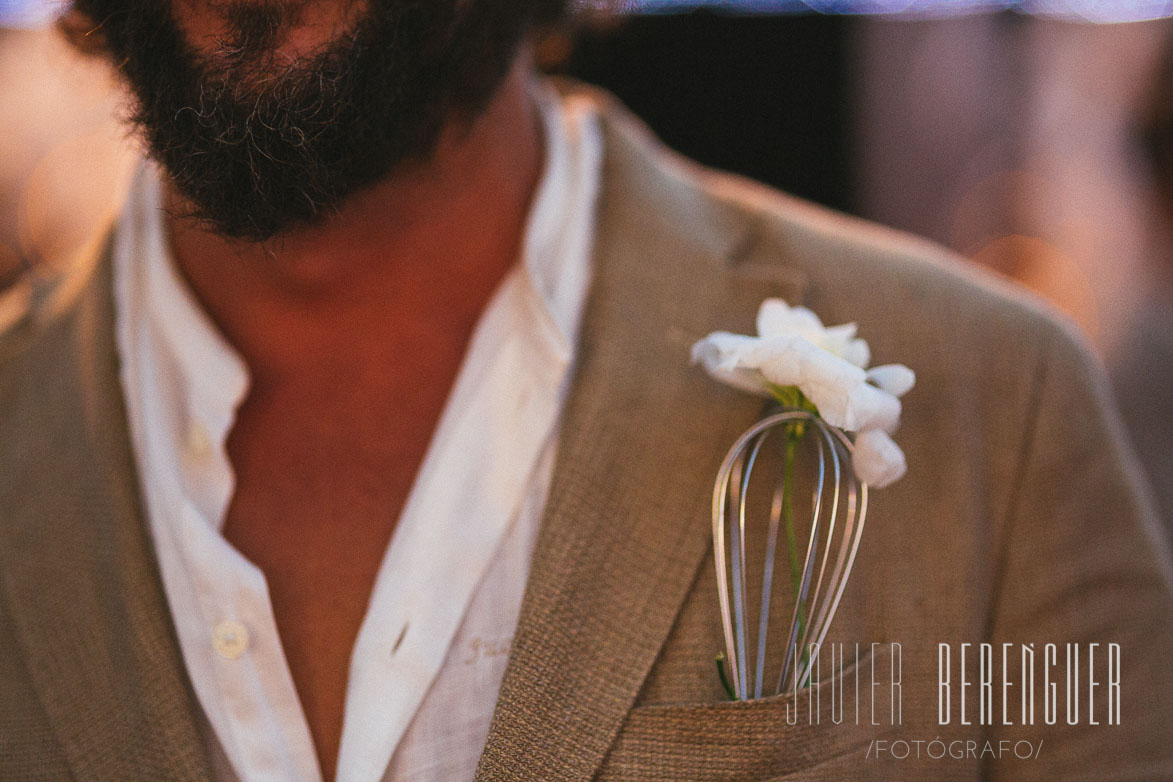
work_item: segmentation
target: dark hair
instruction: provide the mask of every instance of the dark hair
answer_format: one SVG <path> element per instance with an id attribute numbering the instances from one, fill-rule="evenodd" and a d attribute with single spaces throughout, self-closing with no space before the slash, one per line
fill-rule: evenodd
<path id="1" fill-rule="evenodd" d="M 1158 67 L 1148 96 L 1148 100 L 1141 113 L 1139 132 L 1140 140 L 1149 162 L 1153 179 L 1161 196 L 1169 207 L 1173 207 L 1173 35 L 1166 42 L 1165 52 Z"/>
<path id="2" fill-rule="evenodd" d="M 274 67 L 269 58 L 286 11 L 279 5 L 241 0 L 223 9 L 230 37 L 215 54 L 203 54 L 190 43 L 163 0 L 74 0 L 72 14 L 64 24 L 88 49 L 104 51 L 118 67 L 134 98 L 133 119 L 151 153 L 192 208 L 191 214 L 223 235 L 257 241 L 272 237 L 292 225 L 317 221 L 350 193 L 376 182 L 405 161 L 429 157 L 448 123 L 467 123 L 481 112 L 515 60 L 520 39 L 561 14 L 567 0 L 370 0 L 350 32 L 289 66 Z M 84 19 L 100 21 L 87 29 Z"/>

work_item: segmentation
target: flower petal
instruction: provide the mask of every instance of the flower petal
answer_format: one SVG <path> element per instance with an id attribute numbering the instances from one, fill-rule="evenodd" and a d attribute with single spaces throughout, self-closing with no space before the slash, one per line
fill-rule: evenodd
<path id="1" fill-rule="evenodd" d="M 753 345 L 757 342 L 756 338 L 720 331 L 711 333 L 693 345 L 691 351 L 691 360 L 693 364 L 701 363 L 706 369 L 719 368 L 732 368 L 741 363 L 743 354 Z"/>
<path id="2" fill-rule="evenodd" d="M 693 364 L 701 364 L 712 378 L 737 389 L 761 396 L 768 396 L 761 374 L 756 369 L 745 367 L 745 358 L 756 346 L 759 341 L 755 338 L 723 332 L 714 332 L 694 344 L 691 350 L 691 360 Z"/>
<path id="3" fill-rule="evenodd" d="M 887 392 L 897 397 L 904 396 L 915 384 L 915 373 L 906 366 L 898 364 L 889 364 L 875 367 L 867 370 L 867 379 L 872 383 Z"/>
<path id="4" fill-rule="evenodd" d="M 820 339 L 816 340 L 817 344 L 838 356 L 846 358 L 847 354 L 856 338 L 857 325 L 853 322 L 827 328 L 822 334 Z"/>
<path id="5" fill-rule="evenodd" d="M 862 339 L 857 338 L 849 341 L 846 346 L 842 354 L 843 358 L 858 367 L 865 369 L 870 361 L 870 349 L 867 342 Z"/>
<path id="6" fill-rule="evenodd" d="M 903 477 L 907 468 L 905 457 L 899 446 L 883 431 L 876 429 L 866 429 L 856 436 L 854 447 L 853 464 L 857 477 L 869 486 L 877 489 L 886 487 Z"/>
<path id="7" fill-rule="evenodd" d="M 899 399 L 883 390 L 864 382 L 852 389 L 849 393 L 845 421 L 840 427 L 848 431 L 861 431 L 867 429 L 880 429 L 890 434 L 895 432 L 899 424 L 902 406 Z"/>
<path id="8" fill-rule="evenodd" d="M 782 298 L 771 298 L 764 300 L 758 311 L 756 322 L 759 337 L 771 337 L 792 334 L 798 334 L 810 337 L 820 334 L 824 331 L 823 324 L 816 314 L 802 306 L 791 307 Z"/>
<path id="9" fill-rule="evenodd" d="M 783 383 L 782 372 L 790 376 L 789 382 L 800 386 L 805 391 L 807 387 L 814 388 L 822 387 L 839 390 L 848 390 L 864 382 L 867 378 L 863 371 L 838 356 L 823 349 L 801 336 L 777 337 L 762 341 L 769 344 L 772 352 L 771 361 L 760 366 L 764 375 L 773 382 Z M 780 378 L 775 380 L 772 373 L 779 373 Z"/>

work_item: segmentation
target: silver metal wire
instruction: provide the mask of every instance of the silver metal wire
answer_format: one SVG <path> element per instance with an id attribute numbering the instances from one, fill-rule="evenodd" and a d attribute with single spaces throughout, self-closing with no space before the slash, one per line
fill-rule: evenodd
<path id="1" fill-rule="evenodd" d="M 726 455 L 715 482 L 712 507 L 714 548 L 718 593 L 731 686 L 737 699 L 763 698 L 769 645 L 781 638 L 786 646 L 772 695 L 805 686 L 839 604 L 855 560 L 866 517 L 868 487 L 855 476 L 851 461 L 853 446 L 847 435 L 806 410 L 786 409 L 758 422 L 741 436 Z M 802 422 L 818 453 L 810 502 L 810 526 L 787 633 L 770 632 L 770 610 L 780 529 L 787 502 L 794 506 L 794 497 L 787 497 L 784 475 L 775 480 L 766 529 L 756 639 L 756 653 L 751 677 L 748 657 L 749 617 L 746 550 L 755 543 L 747 540 L 747 519 L 751 477 L 766 441 L 773 433 L 784 441 L 789 427 Z"/>

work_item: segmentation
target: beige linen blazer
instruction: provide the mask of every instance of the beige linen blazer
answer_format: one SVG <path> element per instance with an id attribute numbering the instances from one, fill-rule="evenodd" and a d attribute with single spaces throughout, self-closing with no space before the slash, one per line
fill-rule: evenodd
<path id="1" fill-rule="evenodd" d="M 478 772 L 478 780 L 1173 780 L 1173 567 L 1097 366 L 1070 332 L 1030 299 L 927 243 L 826 211 L 737 178 L 705 171 L 672 155 L 608 97 L 592 92 L 602 111 L 605 152 L 593 276 L 551 492 L 496 713 Z M 214 779 L 210 748 L 182 662 L 144 520 L 118 377 L 107 242 L 66 278 L 51 286 L 17 288 L 0 307 L 8 326 L 0 345 L 0 780 L 189 781 Z M 901 721 L 894 726 L 887 701 L 877 722 L 787 720 L 788 709 L 812 698 L 810 691 L 737 703 L 725 699 L 713 660 L 723 644 L 713 576 L 710 512 L 712 481 L 726 449 L 762 412 L 762 402 L 714 383 L 689 364 L 689 346 L 712 329 L 752 333 L 756 307 L 768 295 L 804 302 L 830 323 L 857 321 L 878 362 L 903 361 L 918 372 L 898 437 L 908 458 L 908 477 L 873 496 L 863 545 L 832 634 L 865 650 L 859 665 L 821 676 L 840 682 L 900 665 Z M 937 643 L 968 643 L 1120 643 L 1122 724 L 1024 726 L 937 724 Z M 1031 760 L 971 751 L 939 759 L 880 756 L 874 741 L 984 742 L 1041 742 Z"/>

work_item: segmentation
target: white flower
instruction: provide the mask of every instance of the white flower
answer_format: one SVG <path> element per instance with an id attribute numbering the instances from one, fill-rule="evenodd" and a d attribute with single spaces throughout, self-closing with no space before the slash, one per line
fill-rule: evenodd
<path id="1" fill-rule="evenodd" d="M 818 316 L 805 307 L 791 307 L 777 298 L 764 300 L 757 315 L 757 338 L 716 331 L 696 343 L 692 349 L 692 363 L 700 363 L 713 378 L 744 391 L 768 397 L 773 396 L 769 385 L 798 388 L 816 407 L 820 416 L 829 424 L 849 432 L 857 432 L 854 462 L 859 479 L 879 489 L 904 475 L 905 457 L 890 436 L 898 427 L 901 411 L 900 397 L 914 386 L 915 374 L 904 365 L 887 365 L 866 369 L 871 357 L 867 342 L 857 337 L 854 323 L 825 328 Z"/>
<path id="2" fill-rule="evenodd" d="M 878 429 L 860 431 L 855 438 L 853 460 L 855 471 L 860 480 L 872 486 L 882 488 L 900 479 L 905 474 L 906 464 L 903 452 L 887 433 Z"/>
<path id="3" fill-rule="evenodd" d="M 902 396 L 915 385 L 915 374 L 907 366 L 896 364 L 877 366 L 867 370 L 867 380 L 885 391 L 897 397 Z"/>
<path id="4" fill-rule="evenodd" d="M 857 329 L 855 322 L 833 327 L 825 327 L 815 313 L 803 306 L 789 306 L 783 299 L 772 298 L 764 300 L 760 307 L 756 321 L 759 337 L 769 337 L 792 334 L 797 335 L 861 368 L 866 367 L 870 360 L 870 351 L 867 342 L 855 337 Z"/>

